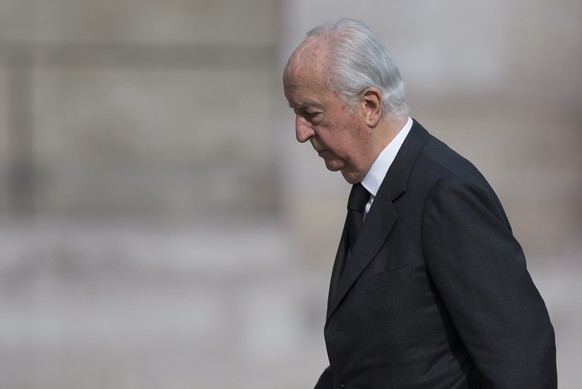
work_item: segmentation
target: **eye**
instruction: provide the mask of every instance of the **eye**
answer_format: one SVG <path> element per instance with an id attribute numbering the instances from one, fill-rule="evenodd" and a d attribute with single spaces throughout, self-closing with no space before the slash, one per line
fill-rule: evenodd
<path id="1" fill-rule="evenodd" d="M 295 107 L 297 108 L 293 108 L 294 113 L 298 116 L 311 123 L 317 122 L 321 120 L 321 117 L 324 112 L 325 111 L 312 107 Z"/>
<path id="2" fill-rule="evenodd" d="M 318 111 L 312 112 L 307 112 L 307 111 L 303 113 L 303 115 L 306 119 L 306 120 L 310 121 L 310 122 L 318 119 L 323 112 Z"/>

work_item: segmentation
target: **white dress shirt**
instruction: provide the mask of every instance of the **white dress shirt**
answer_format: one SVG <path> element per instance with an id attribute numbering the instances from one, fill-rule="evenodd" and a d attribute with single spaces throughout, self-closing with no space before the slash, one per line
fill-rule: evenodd
<path id="1" fill-rule="evenodd" d="M 413 123 L 412 119 L 409 117 L 405 125 L 379 155 L 361 182 L 364 187 L 371 194 L 370 199 L 366 205 L 365 214 L 368 213 L 381 184 L 403 143 L 408 134 L 409 133 Z"/>

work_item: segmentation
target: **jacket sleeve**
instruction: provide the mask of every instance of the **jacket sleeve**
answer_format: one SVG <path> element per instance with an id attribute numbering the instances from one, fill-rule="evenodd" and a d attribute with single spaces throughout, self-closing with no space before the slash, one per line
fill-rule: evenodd
<path id="1" fill-rule="evenodd" d="M 504 212 L 496 196 L 487 184 L 448 176 L 436 183 L 431 190 L 424 208 L 422 227 L 422 238 L 424 254 L 429 273 L 444 304 L 477 369 L 483 388 L 541 389 L 557 387 L 556 356 L 554 331 L 545 305 L 527 270 L 523 251 L 514 237 Z"/>
<path id="2" fill-rule="evenodd" d="M 317 383 L 316 384 L 314 389 L 333 389 L 333 381 L 331 372 L 331 368 L 328 366 L 323 372 L 320 377 Z"/>

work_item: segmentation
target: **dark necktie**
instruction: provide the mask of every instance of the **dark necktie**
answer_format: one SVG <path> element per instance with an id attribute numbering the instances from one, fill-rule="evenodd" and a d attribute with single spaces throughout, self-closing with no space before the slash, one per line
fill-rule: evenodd
<path id="1" fill-rule="evenodd" d="M 365 207 L 370 197 L 370 193 L 359 183 L 353 186 L 349 196 L 347 209 L 348 209 L 347 217 L 348 229 L 348 240 L 349 238 L 348 246 L 350 250 L 355 243 L 364 221 L 364 217 Z"/>
<path id="2" fill-rule="evenodd" d="M 340 253 L 339 250 L 334 265 L 330 288 L 330 295 L 329 302 L 333 299 L 337 292 L 339 287 L 340 281 L 343 275 L 350 249 L 354 244 L 363 224 L 364 214 L 366 204 L 371 194 L 359 183 L 353 186 L 349 196 L 347 209 L 348 209 L 345 226 L 347 238 L 345 238 L 347 241 L 345 245 L 341 244 L 340 247 L 344 246 L 345 251 Z"/>

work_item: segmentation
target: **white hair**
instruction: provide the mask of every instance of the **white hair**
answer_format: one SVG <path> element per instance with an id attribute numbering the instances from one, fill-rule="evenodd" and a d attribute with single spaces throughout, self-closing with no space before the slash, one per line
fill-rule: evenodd
<path id="1" fill-rule="evenodd" d="M 330 70 L 327 82 L 329 88 L 340 96 L 350 107 L 354 107 L 364 90 L 369 87 L 375 87 L 381 90 L 382 96 L 383 115 L 391 114 L 407 115 L 409 111 L 404 92 L 404 84 L 397 67 L 388 50 L 372 31 L 362 22 L 352 19 L 335 19 L 327 22 L 309 31 L 306 36 L 326 39 L 329 45 L 330 55 L 328 59 Z"/>

